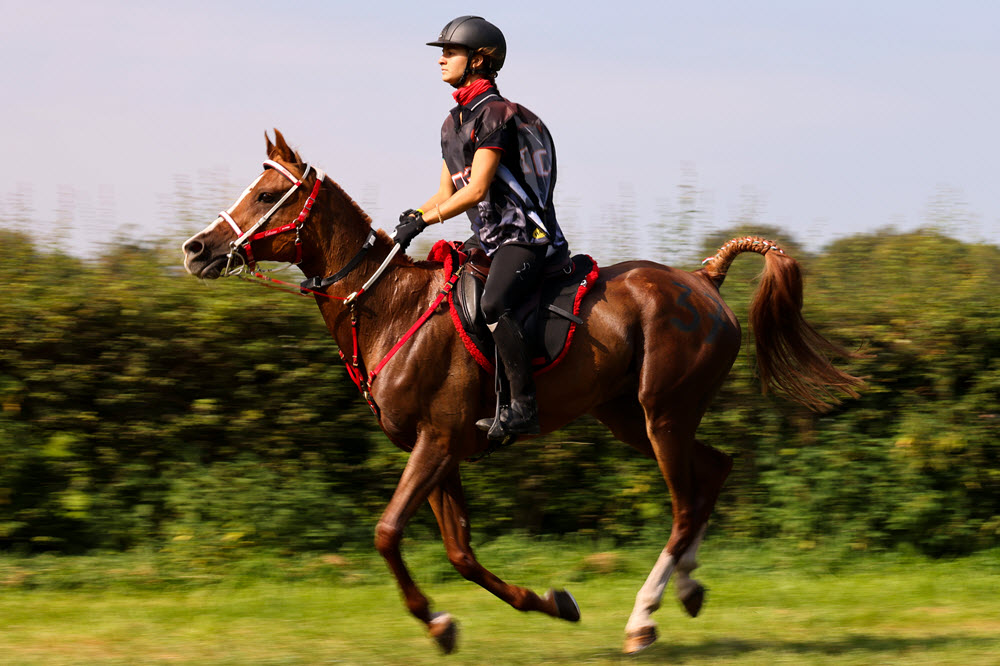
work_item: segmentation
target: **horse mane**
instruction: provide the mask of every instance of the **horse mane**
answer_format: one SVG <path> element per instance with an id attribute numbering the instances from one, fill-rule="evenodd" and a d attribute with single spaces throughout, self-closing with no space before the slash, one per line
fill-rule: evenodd
<path id="1" fill-rule="evenodd" d="M 373 227 L 373 223 L 370 217 L 363 209 L 341 186 L 328 175 L 325 176 L 325 185 L 335 193 L 338 198 L 342 201 L 343 205 L 363 220 L 369 227 Z M 407 265 L 421 265 L 429 262 L 417 262 L 404 253 L 398 253 L 392 263 L 401 263 Z M 379 239 L 391 245 L 393 242 L 387 232 L 380 228 L 375 230 Z"/>
<path id="2" fill-rule="evenodd" d="M 274 127 L 274 141 L 264 132 L 267 144 L 266 151 L 269 159 L 280 160 L 296 167 L 300 173 L 305 170 L 306 164 L 298 152 L 290 147 L 279 130 Z M 348 212 L 352 212 L 370 228 L 373 226 L 372 219 L 350 195 L 335 181 L 325 174 L 324 185 L 334 193 L 339 202 Z M 394 262 L 410 265 L 419 265 L 427 262 L 416 262 L 404 253 L 396 255 Z M 389 244 L 393 241 L 384 230 L 378 228 L 376 232 L 380 240 Z"/>
<path id="3" fill-rule="evenodd" d="M 297 169 L 301 174 L 307 165 L 298 152 L 288 145 L 280 131 L 274 128 L 274 143 L 265 131 L 265 137 L 267 141 L 267 154 L 269 159 L 280 160 Z M 335 181 L 327 174 L 324 179 L 324 184 L 335 196 L 342 207 L 362 220 L 370 229 L 374 226 L 371 218 L 351 196 Z M 397 253 L 392 263 L 425 268 L 434 268 L 442 266 L 441 262 L 421 260 L 415 260 L 405 253 Z M 379 239 L 390 245 L 394 242 L 383 229 L 375 229 Z"/>

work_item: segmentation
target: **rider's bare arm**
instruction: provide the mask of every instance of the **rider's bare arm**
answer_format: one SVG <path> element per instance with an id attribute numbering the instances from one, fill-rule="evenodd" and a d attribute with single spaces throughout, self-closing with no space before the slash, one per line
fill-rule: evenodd
<path id="1" fill-rule="evenodd" d="M 424 211 L 423 220 L 429 224 L 437 223 L 458 215 L 475 206 L 485 198 L 498 167 L 502 152 L 489 148 L 480 148 L 475 152 L 468 185 L 456 190 L 447 166 L 443 164 L 440 187 L 438 192 L 420 208 Z"/>

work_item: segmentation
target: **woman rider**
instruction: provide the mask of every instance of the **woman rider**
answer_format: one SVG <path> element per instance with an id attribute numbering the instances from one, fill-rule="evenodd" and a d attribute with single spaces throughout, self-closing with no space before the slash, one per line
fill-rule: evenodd
<path id="1" fill-rule="evenodd" d="M 500 29 L 478 16 L 461 16 L 448 23 L 430 46 L 441 47 L 441 79 L 455 88 L 454 97 L 458 105 L 451 110 L 441 129 L 443 162 L 439 189 L 420 209 L 404 211 L 394 237 L 404 249 L 427 226 L 467 212 L 477 241 L 493 261 L 480 304 L 511 388 L 511 404 L 499 406 L 496 419 L 485 419 L 477 423 L 493 439 L 504 439 L 507 435 L 538 434 L 539 426 L 532 369 L 523 330 L 511 312 L 537 284 L 546 261 L 562 261 L 569 256 L 568 247 L 556 221 L 551 202 L 551 189 L 555 181 L 554 153 L 547 130 L 530 112 L 500 97 L 494 79 L 504 63 L 507 45 Z M 530 120 L 529 130 L 524 130 L 526 118 Z"/>

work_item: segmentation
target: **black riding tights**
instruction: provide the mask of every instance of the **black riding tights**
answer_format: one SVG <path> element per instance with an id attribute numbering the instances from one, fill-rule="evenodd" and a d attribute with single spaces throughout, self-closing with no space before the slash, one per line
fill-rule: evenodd
<path id="1" fill-rule="evenodd" d="M 547 247 L 543 245 L 504 244 L 493 254 L 491 268 L 484 289 L 481 301 L 481 306 L 487 324 L 495 324 L 505 311 L 512 311 L 531 291 L 539 281 Z"/>

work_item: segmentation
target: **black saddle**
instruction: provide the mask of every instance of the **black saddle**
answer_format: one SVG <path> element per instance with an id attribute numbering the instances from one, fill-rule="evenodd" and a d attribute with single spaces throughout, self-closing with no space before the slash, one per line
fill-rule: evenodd
<path id="1" fill-rule="evenodd" d="M 589 277 L 596 273 L 596 262 L 588 255 L 576 255 L 545 269 L 538 288 L 513 314 L 523 327 L 528 344 L 528 351 L 536 370 L 551 364 L 563 353 L 569 340 L 573 324 L 584 324 L 578 316 L 579 300 L 593 282 Z M 471 250 L 454 291 L 454 305 L 463 329 L 472 342 L 486 359 L 494 358 L 494 343 L 480 306 L 490 261 L 484 252 L 477 248 Z"/>

